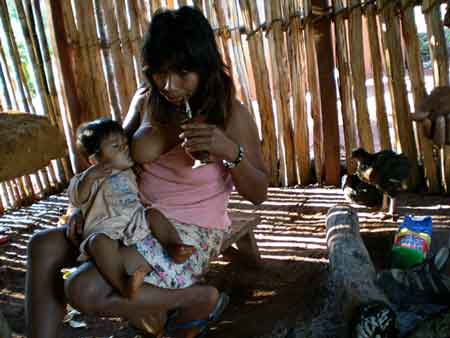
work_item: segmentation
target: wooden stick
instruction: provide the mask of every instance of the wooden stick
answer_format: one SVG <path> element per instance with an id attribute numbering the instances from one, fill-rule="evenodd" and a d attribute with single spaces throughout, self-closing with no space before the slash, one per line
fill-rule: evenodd
<path id="1" fill-rule="evenodd" d="M 279 152 L 280 166 L 281 184 L 287 186 L 295 184 L 295 180 L 296 176 L 295 172 L 294 149 L 294 134 L 289 112 L 289 100 L 290 86 L 289 79 L 287 53 L 284 42 L 284 35 L 280 21 L 273 22 L 272 19 L 281 17 L 281 8 L 279 2 L 273 1 L 266 4 L 266 18 L 268 22 L 272 21 L 272 26 L 266 35 L 268 39 L 271 61 L 272 87 L 277 109 L 277 114 L 276 119 L 278 123 Z"/>
<path id="2" fill-rule="evenodd" d="M 388 150 L 392 149 L 389 131 L 389 127 L 384 96 L 383 72 L 382 55 L 380 48 L 380 40 L 378 32 L 378 26 L 376 9 L 373 4 L 369 4 L 365 11 L 367 19 L 367 26 L 369 38 L 369 45 L 375 92 L 377 123 L 379 135 L 381 150 Z"/>
<path id="3" fill-rule="evenodd" d="M 120 122 L 121 120 L 121 111 L 126 109 L 126 102 L 124 85 L 126 82 L 124 76 L 123 62 L 119 62 L 113 58 L 121 58 L 118 33 L 114 23 L 115 21 L 112 5 L 111 2 L 109 7 L 99 0 L 94 0 L 96 16 L 98 21 L 100 41 L 103 46 L 102 50 L 105 66 L 107 79 L 106 83 L 111 104 L 112 114 L 113 119 Z M 116 92 L 116 83 L 119 89 Z"/>
<path id="4" fill-rule="evenodd" d="M 334 61 L 333 48 L 331 38 L 331 22 L 327 17 L 325 19 L 318 21 L 314 24 L 314 29 L 317 59 L 321 61 L 317 63 L 318 71 L 322 117 L 321 118 L 323 141 L 323 163 L 325 184 L 337 186 L 340 182 L 340 163 L 339 134 L 337 104 L 337 90 L 335 84 L 334 72 L 336 67 Z M 311 0 L 313 6 L 321 11 L 326 11 L 328 7 L 327 0 Z"/>
<path id="5" fill-rule="evenodd" d="M 0 0 L 0 20 L 4 30 L 6 34 L 6 41 L 11 59 L 15 61 L 12 63 L 14 71 L 17 75 L 18 79 L 17 83 L 18 87 L 19 96 L 23 106 L 23 109 L 28 112 L 35 112 L 34 108 L 31 102 L 31 96 L 29 92 L 28 86 L 26 84 L 26 78 L 23 69 L 19 65 L 21 64 L 20 57 L 15 37 L 14 38 L 13 29 L 9 17 L 7 6 L 5 0 Z"/>
<path id="6" fill-rule="evenodd" d="M 4 98 L 5 103 L 5 107 L 0 109 L 3 111 L 6 109 L 10 110 L 11 108 L 12 110 L 12 99 L 9 93 L 7 85 L 7 81 L 5 75 L 6 74 L 9 76 L 7 67 L 5 63 L 4 63 L 5 67 L 5 72 L 3 69 L 2 60 L 4 62 L 3 50 L 1 46 L 0 47 L 0 84 L 3 89 L 3 93 L 2 97 Z M 0 107 L 2 104 L 0 100 L 0 102 Z"/>
<path id="7" fill-rule="evenodd" d="M 322 108 L 320 96 L 320 86 L 318 66 L 317 53 L 316 49 L 314 28 L 312 22 L 307 22 L 305 27 L 308 73 L 308 85 L 311 96 L 311 112 L 314 123 L 313 127 L 314 143 L 314 159 L 316 178 L 319 184 L 322 184 L 323 178 L 323 140 L 322 117 Z M 312 11 L 311 0 L 303 0 L 303 6 L 305 15 L 309 15 Z"/>
<path id="8" fill-rule="evenodd" d="M 396 133 L 396 150 L 405 154 L 411 162 L 412 166 L 409 188 L 413 190 L 419 180 L 419 172 L 417 164 L 417 152 L 415 143 L 412 123 L 409 114 L 409 104 L 407 100 L 407 94 L 406 85 L 404 79 L 404 70 L 403 57 L 400 39 L 400 31 L 399 23 L 397 18 L 395 4 L 387 0 L 380 0 L 380 4 L 383 9 L 381 13 L 381 21 L 385 28 L 383 31 L 383 42 L 391 97 L 394 125 Z"/>
<path id="9" fill-rule="evenodd" d="M 366 78 L 364 66 L 364 49 L 362 35 L 362 11 L 360 7 L 356 7 L 350 12 L 349 21 L 350 58 L 351 62 L 352 78 L 354 97 L 356 105 L 356 111 L 357 123 L 359 134 L 360 145 L 369 152 L 374 152 L 373 140 L 373 136 L 369 114 L 367 106 L 367 101 Z M 350 6 L 356 6 L 360 4 L 360 0 L 350 0 Z"/>
<path id="10" fill-rule="evenodd" d="M 429 42 L 430 54 L 433 67 L 434 86 L 449 86 L 448 61 L 448 56 L 447 45 L 443 27 L 441 20 L 441 15 L 439 6 L 433 6 L 434 2 L 430 0 L 424 0 L 422 6 L 424 13 L 426 23 Z M 446 192 L 450 192 L 450 147 L 441 147 L 440 153 L 442 185 L 443 185 Z"/>
<path id="11" fill-rule="evenodd" d="M 356 138 L 356 132 L 355 128 L 353 107 L 352 100 L 352 92 L 350 71 L 348 50 L 348 46 L 345 21 L 343 16 L 337 16 L 335 19 L 335 28 L 336 50 L 337 63 L 339 74 L 339 83 L 341 106 L 341 110 L 343 123 L 345 146 L 346 153 L 347 173 L 350 174 L 354 174 L 356 167 L 356 163 L 351 158 L 351 153 L 357 147 Z M 334 0 L 334 11 L 339 11 L 344 8 L 342 0 Z"/>
<path id="12" fill-rule="evenodd" d="M 414 101 L 415 112 L 419 111 L 421 104 L 425 97 L 426 93 L 423 67 L 421 59 L 420 47 L 414 13 L 414 9 L 410 7 L 404 10 L 402 14 L 402 28 L 403 38 L 405 42 L 405 47 L 409 73 Z M 418 132 L 419 142 L 422 152 L 424 169 L 428 184 L 429 192 L 436 193 L 441 190 L 438 172 L 438 168 L 433 158 L 433 145 L 431 140 L 425 137 L 422 124 L 418 123 L 416 125 Z M 402 0 L 403 7 L 405 6 L 408 0 Z"/>
<path id="13" fill-rule="evenodd" d="M 256 95 L 261 118 L 262 144 L 263 155 L 265 162 L 269 169 L 271 185 L 278 185 L 279 177 L 277 159 L 277 140 L 275 134 L 275 122 L 272 104 L 272 96 L 270 87 L 269 74 L 265 56 L 262 35 L 260 31 L 256 31 L 255 33 L 247 37 L 249 46 L 250 57 L 253 61 L 252 65 L 253 73 L 255 77 Z M 244 24 L 249 32 L 257 28 L 260 24 L 259 14 L 255 2 L 250 0 L 240 0 L 239 2 Z"/>
<path id="14" fill-rule="evenodd" d="M 291 62 L 290 74 L 292 87 L 294 125 L 294 147 L 296 159 L 297 177 L 297 181 L 302 185 L 307 185 L 311 183 L 310 156 L 310 145 L 306 101 L 306 84 L 307 80 L 306 57 L 306 48 L 304 32 L 301 28 L 300 17 L 294 17 L 291 22 L 292 29 L 289 30 L 289 38 L 287 39 L 289 51 L 289 55 Z M 299 4 L 297 0 L 289 0 L 288 16 L 294 15 L 299 9 Z"/>

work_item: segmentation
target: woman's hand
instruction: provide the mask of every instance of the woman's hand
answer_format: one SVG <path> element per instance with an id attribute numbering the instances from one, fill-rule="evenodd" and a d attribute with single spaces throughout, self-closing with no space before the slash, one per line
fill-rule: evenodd
<path id="1" fill-rule="evenodd" d="M 80 208 L 73 208 L 68 211 L 68 215 L 66 229 L 66 236 L 74 245 L 78 246 L 80 242 L 81 237 L 83 233 L 84 225 L 84 218 Z"/>
<path id="2" fill-rule="evenodd" d="M 199 151 L 208 151 L 211 160 L 220 160 L 224 159 L 228 161 L 233 161 L 237 158 L 239 151 L 238 145 L 227 136 L 223 130 L 212 124 L 200 123 L 189 123 L 181 126 L 183 131 L 179 136 L 179 138 L 183 139 L 182 146 L 187 152 L 191 153 Z"/>

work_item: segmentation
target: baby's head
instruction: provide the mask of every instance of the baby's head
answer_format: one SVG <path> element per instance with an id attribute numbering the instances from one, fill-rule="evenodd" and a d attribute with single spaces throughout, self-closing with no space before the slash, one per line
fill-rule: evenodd
<path id="1" fill-rule="evenodd" d="M 127 138 L 121 125 L 115 121 L 108 118 L 100 118 L 80 125 L 77 131 L 76 142 L 79 149 L 87 158 L 91 164 L 105 162 L 109 162 L 113 169 L 122 170 L 130 168 L 134 164 L 130 156 Z"/>

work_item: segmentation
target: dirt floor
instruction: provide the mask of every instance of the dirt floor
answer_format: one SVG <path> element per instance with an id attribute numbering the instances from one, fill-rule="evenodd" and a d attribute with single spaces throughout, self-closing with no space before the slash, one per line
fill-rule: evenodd
<path id="1" fill-rule="evenodd" d="M 250 268 L 221 259 L 214 261 L 206 280 L 231 296 L 231 302 L 221 320 L 208 336 L 221 338 L 230 337 L 259 337 L 278 330 L 283 337 L 287 329 L 308 318 L 316 311 L 322 297 L 327 273 L 327 259 L 324 229 L 324 221 L 327 210 L 335 204 L 345 202 L 341 190 L 311 187 L 304 189 L 270 189 L 268 201 L 257 207 L 244 202 L 237 196 L 233 196 L 230 209 L 261 215 L 261 221 L 255 232 L 263 263 L 257 268 Z M 0 306 L 17 337 L 24 337 L 24 284 L 26 269 L 26 246 L 32 234 L 43 229 L 56 226 L 58 216 L 64 212 L 67 204 L 67 196 L 61 195 L 52 196 L 29 207 L 5 214 L 0 219 L 0 232 L 7 232 L 10 237 L 9 243 L 0 247 Z M 389 252 L 395 230 L 400 221 L 381 221 L 375 210 L 354 205 L 359 215 L 363 237 L 377 268 L 387 267 Z M 433 237 L 433 246 L 438 246 L 448 239 L 447 229 L 450 229 L 450 206 L 449 197 L 416 195 L 404 195 L 399 200 L 399 211 L 401 215 L 432 215 L 435 233 L 440 235 Z M 72 328 L 67 324 L 63 325 L 63 337 L 137 337 L 136 333 L 128 327 L 126 322 L 119 319 L 96 319 L 81 315 L 76 320 L 86 322 L 87 328 Z"/>

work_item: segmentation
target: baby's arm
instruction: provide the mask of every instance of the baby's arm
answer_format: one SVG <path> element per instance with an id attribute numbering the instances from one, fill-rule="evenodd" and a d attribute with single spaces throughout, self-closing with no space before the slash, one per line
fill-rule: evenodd
<path id="1" fill-rule="evenodd" d="M 84 171 L 81 175 L 77 177 L 77 182 L 71 186 L 73 188 L 68 190 L 73 192 L 71 194 L 76 196 L 76 200 L 71 198 L 71 202 L 78 207 L 80 206 L 76 204 L 81 204 L 86 202 L 89 199 L 93 184 L 97 180 L 111 175 L 112 171 L 110 164 L 105 162 L 104 162 L 93 165 Z"/>

